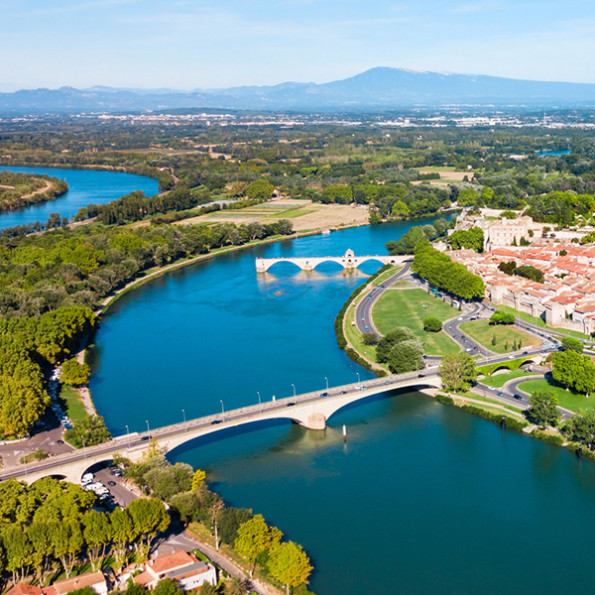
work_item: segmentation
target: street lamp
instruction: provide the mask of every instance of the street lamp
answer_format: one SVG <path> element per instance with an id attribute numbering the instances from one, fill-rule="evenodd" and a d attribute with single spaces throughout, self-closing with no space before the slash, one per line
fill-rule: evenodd
<path id="1" fill-rule="evenodd" d="M 358 387 L 359 389 L 360 381 L 360 376 L 359 372 L 356 372 L 357 378 Z"/>
<path id="2" fill-rule="evenodd" d="M 295 398 L 296 394 L 296 389 L 294 384 L 292 383 L 291 385 L 293 389 L 293 395 Z"/>
<path id="3" fill-rule="evenodd" d="M 259 391 L 257 391 L 259 405 L 259 409 L 261 413 L 262 411 L 262 409 L 261 396 Z"/>
<path id="4" fill-rule="evenodd" d="M 85 444 L 84 436 L 81 436 L 82 443 L 83 447 L 84 458 L 86 459 L 86 455 Z"/>
<path id="5" fill-rule="evenodd" d="M 223 417 L 224 415 L 224 405 L 222 400 L 220 399 L 222 414 Z"/>
<path id="6" fill-rule="evenodd" d="M 326 385 L 326 391 L 328 394 L 329 388 L 328 379 L 327 377 L 323 378 L 325 379 Z"/>
<path id="7" fill-rule="evenodd" d="M 186 410 L 182 409 L 183 417 L 183 422 L 186 423 L 186 416 L 185 411 Z"/>
<path id="8" fill-rule="evenodd" d="M 149 421 L 148 420 L 144 420 L 146 421 L 147 429 L 147 433 L 150 433 Z"/>
<path id="9" fill-rule="evenodd" d="M 130 448 L 130 436 L 129 429 L 128 425 L 125 425 L 127 433 L 127 436 L 128 448 Z"/>

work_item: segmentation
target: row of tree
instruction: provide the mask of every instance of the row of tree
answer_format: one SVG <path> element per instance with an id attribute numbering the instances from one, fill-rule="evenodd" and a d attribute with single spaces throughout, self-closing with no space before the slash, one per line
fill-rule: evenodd
<path id="1" fill-rule="evenodd" d="M 468 300 L 483 298 L 485 291 L 484 283 L 480 277 L 469 272 L 464 265 L 453 262 L 449 256 L 433 248 L 429 241 L 424 241 L 417 246 L 412 267 L 412 271 L 435 287 L 457 297 Z"/>
<path id="2" fill-rule="evenodd" d="M 63 195 L 68 191 L 68 185 L 65 181 L 45 175 L 37 175 L 25 173 L 6 171 L 0 171 L 0 213 L 10 210 L 20 209 L 30 205 L 48 201 Z M 45 189 L 49 185 L 49 188 Z"/>

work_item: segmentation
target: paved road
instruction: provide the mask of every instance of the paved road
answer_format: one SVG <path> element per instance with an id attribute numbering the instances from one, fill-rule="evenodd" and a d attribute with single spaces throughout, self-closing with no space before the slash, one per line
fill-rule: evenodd
<path id="1" fill-rule="evenodd" d="M 375 287 L 368 293 L 366 297 L 359 302 L 356 308 L 355 319 L 358 330 L 362 333 L 367 332 L 374 332 L 379 336 L 383 336 L 378 331 L 373 323 L 371 312 L 375 303 L 382 294 L 392 285 L 398 280 L 410 274 L 410 263 L 406 262 L 402 269 L 389 278 L 381 284 Z"/>

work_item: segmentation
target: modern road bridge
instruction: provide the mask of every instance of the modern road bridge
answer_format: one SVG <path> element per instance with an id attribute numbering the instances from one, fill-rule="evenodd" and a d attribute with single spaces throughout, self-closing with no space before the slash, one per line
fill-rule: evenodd
<path id="1" fill-rule="evenodd" d="M 412 257 L 392 256 L 356 256 L 352 250 L 348 249 L 344 255 L 336 257 L 332 256 L 314 257 L 291 257 L 269 258 L 256 258 L 256 269 L 258 273 L 265 273 L 274 265 L 281 262 L 286 262 L 293 263 L 302 270 L 307 271 L 312 271 L 319 265 L 326 262 L 334 262 L 339 264 L 345 269 L 354 269 L 368 261 L 376 261 L 385 264 L 402 264 L 403 260 Z"/>
<path id="2" fill-rule="evenodd" d="M 423 371 L 391 376 L 332 388 L 327 392 L 318 391 L 265 402 L 183 422 L 142 433 L 127 434 L 113 439 L 106 443 L 55 456 L 35 463 L 24 464 L 4 469 L 0 473 L 0 480 L 15 478 L 29 482 L 48 476 L 54 476 L 78 483 L 84 471 L 95 464 L 111 461 L 116 453 L 137 462 L 155 443 L 163 452 L 168 452 L 194 439 L 227 429 L 268 420 L 287 419 L 313 430 L 324 430 L 328 419 L 340 409 L 352 403 L 394 390 L 406 388 L 440 388 L 441 380 L 435 367 Z"/>

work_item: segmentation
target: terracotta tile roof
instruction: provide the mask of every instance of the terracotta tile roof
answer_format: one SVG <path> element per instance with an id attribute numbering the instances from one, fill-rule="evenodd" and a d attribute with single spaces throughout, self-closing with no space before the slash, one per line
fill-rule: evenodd
<path id="1" fill-rule="evenodd" d="M 52 586 L 55 590 L 56 595 L 62 595 L 74 590 L 103 583 L 105 583 L 105 577 L 101 571 L 82 575 L 56 582 Z"/>
<path id="2" fill-rule="evenodd" d="M 42 595 L 43 590 L 40 586 L 29 585 L 21 583 L 16 583 L 5 595 Z"/>
<path id="3" fill-rule="evenodd" d="M 147 565 L 154 573 L 159 574 L 173 570 L 193 563 L 197 561 L 195 557 L 183 550 L 180 550 L 168 555 L 158 557 L 153 560 L 149 561 Z"/>

